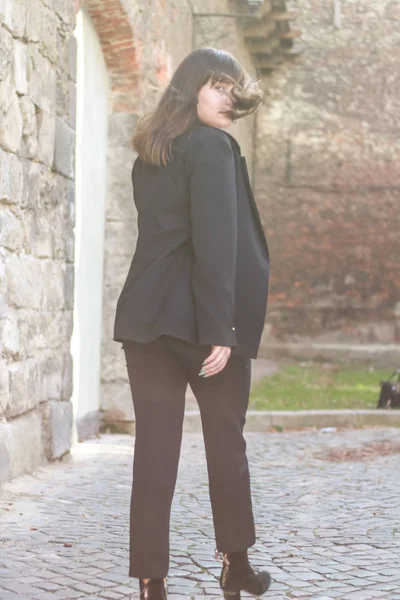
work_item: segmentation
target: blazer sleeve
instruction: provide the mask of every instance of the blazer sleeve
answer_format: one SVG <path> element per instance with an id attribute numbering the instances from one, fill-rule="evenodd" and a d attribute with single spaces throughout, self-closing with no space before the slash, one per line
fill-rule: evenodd
<path id="1" fill-rule="evenodd" d="M 206 344 L 237 347 L 235 327 L 235 289 L 237 230 L 237 199 L 235 161 L 233 152 L 229 138 L 222 131 L 212 128 L 200 128 L 189 145 L 186 164 L 188 169 L 190 201 L 191 235 L 194 255 L 194 262 L 192 270 L 192 289 L 194 297 L 199 344 Z"/>

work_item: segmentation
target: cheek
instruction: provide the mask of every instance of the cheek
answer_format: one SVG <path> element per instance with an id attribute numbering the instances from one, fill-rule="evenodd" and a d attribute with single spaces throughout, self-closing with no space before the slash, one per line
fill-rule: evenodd
<path id="1" fill-rule="evenodd" d="M 202 95 L 199 99 L 201 103 L 201 108 L 203 111 L 207 111 L 212 110 L 219 106 L 219 96 L 216 92 L 208 91 L 208 92 Z"/>
<path id="2" fill-rule="evenodd" d="M 220 106 L 220 102 L 221 98 L 218 92 L 212 91 L 214 92 L 210 92 L 209 97 L 209 104 L 211 108 L 215 108 Z"/>

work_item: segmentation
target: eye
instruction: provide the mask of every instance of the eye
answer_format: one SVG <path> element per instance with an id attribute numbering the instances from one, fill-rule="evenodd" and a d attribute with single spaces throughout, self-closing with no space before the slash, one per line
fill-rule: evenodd
<path id="1" fill-rule="evenodd" d="M 221 91 L 225 91 L 225 87 L 222 85 L 218 85 L 218 84 L 214 86 L 216 90 Z"/>

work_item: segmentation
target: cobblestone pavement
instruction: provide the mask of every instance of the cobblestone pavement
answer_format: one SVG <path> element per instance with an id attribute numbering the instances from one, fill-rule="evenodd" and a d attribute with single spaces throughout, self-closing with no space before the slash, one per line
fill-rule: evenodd
<path id="1" fill-rule="evenodd" d="M 307 599 L 369 600 L 374 598 L 400 600 L 400 455 L 378 456 L 359 461 L 331 462 L 314 456 L 334 448 L 361 447 L 368 443 L 385 440 L 400 442 L 400 431 L 394 428 L 331 432 L 246 433 L 258 540 L 248 553 L 255 568 L 266 567 L 274 577 L 271 588 L 263 598 L 270 600 Z M 128 551 L 128 517 L 131 483 L 133 438 L 125 435 L 104 435 L 99 438 L 76 445 L 66 461 L 41 468 L 32 476 L 24 476 L 6 484 L 0 495 L 0 600 L 26 599 L 35 600 L 84 598 L 114 600 L 138 597 L 137 580 L 127 577 Z M 171 521 L 171 566 L 168 578 L 169 599 L 220 597 L 218 582 L 221 563 L 214 558 L 214 539 L 202 439 L 201 434 L 185 434 Z"/>

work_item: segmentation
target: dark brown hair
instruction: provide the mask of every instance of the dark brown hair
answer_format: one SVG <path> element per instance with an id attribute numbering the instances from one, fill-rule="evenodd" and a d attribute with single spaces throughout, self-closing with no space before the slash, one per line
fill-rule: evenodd
<path id="1" fill-rule="evenodd" d="M 212 48 L 201 48 L 190 53 L 180 64 L 154 110 L 142 118 L 137 125 L 132 144 L 143 162 L 157 166 L 166 165 L 171 156 L 172 143 L 175 138 L 183 133 L 194 124 L 197 118 L 197 96 L 200 89 L 209 82 L 213 85 L 218 82 L 234 83 L 231 93 L 234 101 L 234 107 L 232 111 L 232 118 L 236 120 L 254 112 L 262 101 L 262 93 L 258 86 L 258 81 L 250 77 L 236 58 L 228 52 Z"/>

